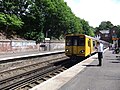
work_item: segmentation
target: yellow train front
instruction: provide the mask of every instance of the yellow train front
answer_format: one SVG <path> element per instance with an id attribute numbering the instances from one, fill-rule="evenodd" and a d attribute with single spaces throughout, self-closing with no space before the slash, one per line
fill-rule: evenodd
<path id="1" fill-rule="evenodd" d="M 92 54 L 94 51 L 95 53 L 95 48 L 96 40 L 95 40 L 91 37 L 83 34 L 79 34 L 73 35 L 75 34 L 68 34 L 70 35 L 66 35 L 65 44 L 65 54 L 70 57 L 85 57 Z"/>

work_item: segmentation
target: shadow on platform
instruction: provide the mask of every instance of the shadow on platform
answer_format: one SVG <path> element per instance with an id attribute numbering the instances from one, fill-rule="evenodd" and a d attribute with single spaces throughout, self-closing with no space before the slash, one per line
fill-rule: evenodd
<path id="1" fill-rule="evenodd" d="M 120 59 L 106 59 L 109 60 L 120 60 Z"/>
<path id="2" fill-rule="evenodd" d="M 100 65 L 84 65 L 82 66 L 91 67 L 98 67 Z"/>
<path id="3" fill-rule="evenodd" d="M 113 62 L 109 62 L 112 63 L 120 63 L 120 61 L 111 61 Z"/>

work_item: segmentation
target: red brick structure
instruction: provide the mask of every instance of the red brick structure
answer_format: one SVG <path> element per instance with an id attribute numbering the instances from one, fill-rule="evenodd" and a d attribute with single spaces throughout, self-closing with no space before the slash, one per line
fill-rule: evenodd
<path id="1" fill-rule="evenodd" d="M 102 40 L 109 42 L 111 38 L 110 31 L 111 30 L 98 30 L 100 31 L 96 31 L 95 36 L 96 37 Z"/>
<path id="2" fill-rule="evenodd" d="M 0 53 L 15 52 L 13 53 L 18 52 L 30 51 L 34 50 L 35 52 L 35 50 L 39 51 L 43 51 L 41 50 L 44 48 L 39 46 L 44 44 L 46 48 L 45 50 L 64 50 L 65 44 L 65 42 L 63 41 L 55 41 L 51 40 L 50 42 L 46 42 L 42 43 L 42 42 L 38 44 L 35 43 L 37 42 L 30 40 L 0 40 Z"/>
<path id="3" fill-rule="evenodd" d="M 112 43 L 113 41 L 113 39 L 117 38 L 117 32 L 116 27 L 114 27 L 110 30 L 100 30 L 95 32 L 95 37 L 96 37 L 102 40 Z"/>
<path id="4" fill-rule="evenodd" d="M 38 47 L 35 41 L 33 41 L 27 40 L 29 41 L 25 40 L 0 40 L 0 53 L 3 52 L 17 52 L 30 50 L 34 50 L 38 49 Z"/>

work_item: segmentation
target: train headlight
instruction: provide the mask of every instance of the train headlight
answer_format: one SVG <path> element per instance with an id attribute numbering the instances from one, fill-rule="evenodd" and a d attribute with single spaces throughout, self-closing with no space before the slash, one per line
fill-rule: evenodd
<path id="1" fill-rule="evenodd" d="M 80 53 L 84 53 L 85 51 L 86 50 L 81 50 Z"/>
<path id="2" fill-rule="evenodd" d="M 68 48 L 67 50 L 66 48 L 66 52 L 69 52 Z"/>

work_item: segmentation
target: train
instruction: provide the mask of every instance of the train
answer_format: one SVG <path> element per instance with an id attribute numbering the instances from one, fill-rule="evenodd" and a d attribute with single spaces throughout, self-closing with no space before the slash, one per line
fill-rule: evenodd
<path id="1" fill-rule="evenodd" d="M 85 57 L 89 56 L 94 53 L 96 53 L 96 49 L 95 49 L 97 42 L 100 42 L 104 44 L 104 48 L 107 48 L 109 45 L 109 43 L 102 40 L 97 39 L 93 37 L 83 34 L 67 34 L 65 38 L 65 55 L 71 58 L 76 57 Z"/>

